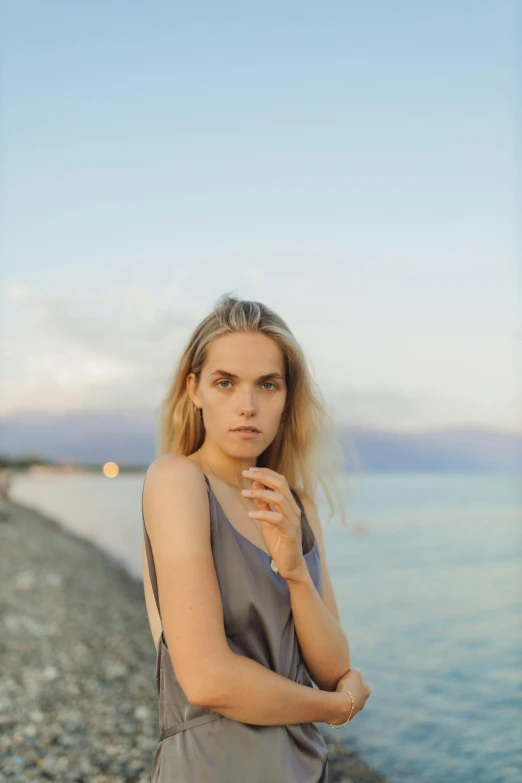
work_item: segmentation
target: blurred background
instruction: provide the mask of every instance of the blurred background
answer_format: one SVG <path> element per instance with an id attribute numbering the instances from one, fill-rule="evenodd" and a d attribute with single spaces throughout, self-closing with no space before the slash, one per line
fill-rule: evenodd
<path id="1" fill-rule="evenodd" d="M 341 739 L 390 781 L 520 781 L 522 710 L 522 312 L 518 225 L 520 4 L 514 1 L 261 3 L 69 2 L 5 2 L 2 9 L 1 144 L 0 454 L 3 462 L 3 530 L 16 525 L 16 504 L 33 508 L 99 547 L 138 581 L 141 577 L 141 494 L 145 469 L 154 458 L 158 407 L 189 333 L 225 291 L 264 302 L 283 316 L 305 350 L 333 416 L 349 463 L 353 443 L 361 465 L 352 471 L 347 530 L 334 519 L 324 526 L 328 563 L 354 662 L 372 688 L 372 698 Z M 9 744 L 9 779 L 29 780 L 25 739 L 16 753 Z M 147 780 L 121 772 L 107 778 L 90 770 L 82 780 Z M 8 727 L 15 693 L 6 689 L 0 703 Z M 51 780 L 72 780 L 66 767 Z"/>

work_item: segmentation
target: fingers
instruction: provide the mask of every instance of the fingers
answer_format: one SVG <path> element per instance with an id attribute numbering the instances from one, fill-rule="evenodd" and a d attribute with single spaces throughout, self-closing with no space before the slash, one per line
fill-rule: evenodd
<path id="1" fill-rule="evenodd" d="M 284 514 L 278 512 L 260 509 L 248 512 L 248 516 L 254 519 L 264 520 L 276 525 L 282 532 L 286 532 L 290 524 Z"/>
<path id="2" fill-rule="evenodd" d="M 280 511 L 287 516 L 292 513 L 299 518 L 300 516 L 300 510 L 292 496 L 291 502 L 285 494 L 279 491 L 275 491 L 270 489 L 251 489 L 249 490 L 242 490 L 241 493 L 243 496 L 261 500 L 270 505 L 278 506 Z"/>
<path id="3" fill-rule="evenodd" d="M 254 467 L 243 471 L 243 475 L 247 477 L 260 482 L 267 486 L 272 490 L 281 494 L 288 502 L 291 508 L 299 518 L 301 511 L 292 494 L 285 476 L 265 467 Z"/>

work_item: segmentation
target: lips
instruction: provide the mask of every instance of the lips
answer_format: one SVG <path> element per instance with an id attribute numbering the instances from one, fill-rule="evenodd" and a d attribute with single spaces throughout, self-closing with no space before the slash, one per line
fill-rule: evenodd
<path id="1" fill-rule="evenodd" d="M 232 430 L 234 431 L 243 432 L 241 431 L 248 432 L 259 432 L 259 430 L 257 428 L 253 427 L 239 427 Z"/>

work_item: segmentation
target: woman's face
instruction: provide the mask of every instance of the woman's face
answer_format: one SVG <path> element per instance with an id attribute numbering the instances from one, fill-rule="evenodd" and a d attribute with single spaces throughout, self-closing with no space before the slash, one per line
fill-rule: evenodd
<path id="1" fill-rule="evenodd" d="M 260 332 L 252 333 L 238 333 L 221 336 L 212 341 L 208 348 L 206 360 L 202 368 L 199 386 L 195 386 L 195 376 L 190 379 L 192 398 L 203 410 L 206 437 L 216 441 L 230 456 L 243 457 L 254 457 L 260 454 L 270 445 L 277 433 L 287 394 L 283 354 L 278 345 L 270 338 Z M 260 432 L 250 437 L 246 437 L 233 431 L 239 425 L 255 426 Z"/>

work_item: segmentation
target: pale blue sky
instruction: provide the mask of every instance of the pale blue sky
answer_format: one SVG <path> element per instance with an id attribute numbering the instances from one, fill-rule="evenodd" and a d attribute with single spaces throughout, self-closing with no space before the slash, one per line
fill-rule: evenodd
<path id="1" fill-rule="evenodd" d="M 316 369 L 319 384 L 340 419 L 395 429 L 475 424 L 522 430 L 521 299 L 517 232 L 519 173 L 517 141 L 520 4 L 516 2 L 227 2 L 33 2 L 5 2 L 1 102 L 2 311 L 1 412 L 156 405 L 188 332 L 226 289 L 268 303 L 288 321 Z"/>

